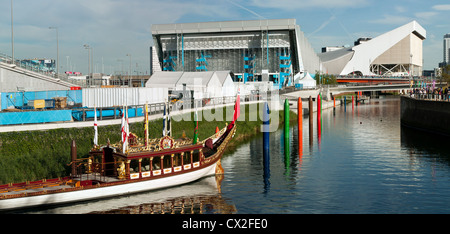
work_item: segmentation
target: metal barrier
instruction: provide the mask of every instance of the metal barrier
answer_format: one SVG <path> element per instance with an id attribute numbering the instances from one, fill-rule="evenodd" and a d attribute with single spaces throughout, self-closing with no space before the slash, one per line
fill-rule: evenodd
<path id="1" fill-rule="evenodd" d="M 208 106 L 216 106 L 218 105 L 235 103 L 236 97 L 228 97 L 210 98 L 193 100 L 191 99 L 185 100 L 181 100 L 171 104 L 171 107 L 170 111 L 174 111 L 192 109 Z M 123 109 L 122 107 L 110 107 L 108 108 L 97 108 L 97 117 L 99 120 L 112 119 L 119 119 L 122 117 Z M 76 121 L 92 121 L 94 117 L 94 108 L 83 108 L 73 111 L 78 113 L 72 115 Z M 145 105 L 134 105 L 132 106 L 128 106 L 128 112 L 129 118 L 138 117 L 144 116 Z M 154 104 L 148 104 L 149 115 L 162 114 L 164 111 L 164 105 L 168 103 L 156 103 Z M 246 95 L 240 96 L 241 102 L 242 103 L 253 101 L 261 100 L 261 95 L 252 95 Z M 107 115 L 104 113 L 108 113 Z"/>

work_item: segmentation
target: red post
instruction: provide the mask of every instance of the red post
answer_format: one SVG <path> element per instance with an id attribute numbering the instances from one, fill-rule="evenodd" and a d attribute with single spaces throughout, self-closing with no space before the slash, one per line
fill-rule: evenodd
<path id="1" fill-rule="evenodd" d="M 320 118 L 321 114 L 321 107 L 320 109 L 321 105 L 320 93 L 317 97 L 317 108 L 318 118 Z"/>
<path id="2" fill-rule="evenodd" d="M 303 124 L 302 122 L 303 118 L 303 114 L 302 101 L 300 97 L 298 99 L 298 136 L 298 143 L 299 157 L 301 157 L 303 152 Z"/>
<path id="3" fill-rule="evenodd" d="M 354 107 L 354 96 L 352 96 L 352 110 Z"/>

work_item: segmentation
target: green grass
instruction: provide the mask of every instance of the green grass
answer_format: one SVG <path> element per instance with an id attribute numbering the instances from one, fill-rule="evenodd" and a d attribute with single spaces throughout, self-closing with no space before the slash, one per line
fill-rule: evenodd
<path id="1" fill-rule="evenodd" d="M 94 131 L 93 127 L 87 127 L 85 128 L 57 129 L 51 130 L 0 133 L 0 184 L 13 183 L 68 176 L 70 173 L 70 146 L 73 138 L 76 142 L 77 148 L 77 157 L 86 157 L 93 144 Z M 255 114 L 254 106 L 251 111 L 249 105 L 241 105 L 241 116 L 238 120 L 237 125 L 237 130 L 234 138 L 227 147 L 226 154 L 234 151 L 239 145 L 247 141 L 259 133 L 262 122 L 258 117 L 258 121 L 249 121 L 249 117 Z M 199 138 L 202 140 L 214 134 L 216 127 L 223 128 L 226 122 L 230 122 L 234 111 L 232 110 L 218 112 L 217 116 L 223 115 L 222 120 L 216 121 L 205 121 L 205 114 L 202 114 L 202 120 L 199 119 Z M 98 126 L 99 136 L 99 144 L 104 146 L 109 138 L 111 143 L 119 142 L 121 137 L 120 125 Z M 176 121 L 172 121 L 173 135 L 174 138 L 180 138 L 184 129 L 187 137 L 192 138 L 194 131 L 194 116 L 193 112 L 186 115 L 190 115 L 190 120 Z M 162 119 L 158 119 L 150 122 L 149 127 L 149 138 L 157 138 L 161 137 L 162 131 Z M 143 122 L 130 124 L 130 131 L 142 138 L 144 135 L 144 127 Z M 296 123 L 297 115 L 291 111 L 290 121 Z M 283 111 L 279 111 L 279 121 L 281 125 L 283 121 Z M 213 109 L 212 113 L 216 113 Z"/>

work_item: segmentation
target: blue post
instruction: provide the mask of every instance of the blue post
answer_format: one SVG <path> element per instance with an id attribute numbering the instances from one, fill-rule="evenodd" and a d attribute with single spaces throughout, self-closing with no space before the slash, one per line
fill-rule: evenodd
<path id="1" fill-rule="evenodd" d="M 346 112 L 346 96 L 344 96 L 344 112 Z"/>
<path id="2" fill-rule="evenodd" d="M 270 151 L 269 128 L 270 122 L 269 111 L 269 107 L 267 102 L 265 102 L 263 112 L 263 155 L 264 175 L 264 187 L 266 192 L 269 188 L 270 184 L 269 180 L 270 176 Z"/>
<path id="3" fill-rule="evenodd" d="M 266 157 L 266 153 L 268 157 L 270 147 L 269 134 L 269 127 L 270 123 L 269 114 L 269 109 L 268 104 L 269 103 L 265 102 L 263 112 L 263 144 L 264 154 Z"/>

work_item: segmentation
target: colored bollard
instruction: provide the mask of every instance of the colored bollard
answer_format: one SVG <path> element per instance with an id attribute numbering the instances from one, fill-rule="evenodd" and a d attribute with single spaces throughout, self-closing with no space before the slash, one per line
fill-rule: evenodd
<path id="1" fill-rule="evenodd" d="M 300 159 L 303 153 L 303 112 L 302 101 L 300 97 L 298 99 L 298 151 Z"/>
<path id="2" fill-rule="evenodd" d="M 285 159 L 286 169 L 288 170 L 290 163 L 290 150 L 289 131 L 289 107 L 289 103 L 288 99 L 285 99 L 284 108 L 284 119 L 285 123 L 284 124 L 284 147 Z"/>
<path id="3" fill-rule="evenodd" d="M 263 112 L 263 153 L 264 179 L 265 190 L 268 190 L 270 186 L 270 180 L 269 182 L 270 174 L 270 134 L 269 128 L 270 124 L 270 117 L 269 107 L 267 102 L 265 102 Z"/>
<path id="4" fill-rule="evenodd" d="M 346 112 L 346 96 L 344 96 L 344 112 Z"/>
<path id="5" fill-rule="evenodd" d="M 288 99 L 285 99 L 284 108 L 284 125 L 285 135 L 285 139 L 289 139 L 289 103 Z"/>
<path id="6" fill-rule="evenodd" d="M 313 103 L 312 98 L 313 97 L 309 96 L 308 104 L 310 105 L 308 105 L 309 111 L 309 123 L 311 127 L 313 124 Z"/>
<path id="7" fill-rule="evenodd" d="M 264 105 L 263 116 L 263 145 L 264 153 L 265 155 L 267 150 L 267 156 L 269 153 L 270 145 L 269 134 L 270 120 L 269 107 L 267 101 Z"/>
<path id="8" fill-rule="evenodd" d="M 352 96 L 352 110 L 354 107 L 354 96 Z"/>
<path id="9" fill-rule="evenodd" d="M 298 111 L 298 123 L 299 127 L 302 127 L 303 113 L 302 101 L 300 97 L 298 99 L 298 103 L 297 107 Z"/>
<path id="10" fill-rule="evenodd" d="M 333 98 L 333 116 L 335 116 L 336 106 L 336 101 L 334 96 Z"/>
<path id="11" fill-rule="evenodd" d="M 321 115 L 321 100 L 320 93 L 317 97 L 317 115 L 319 119 Z"/>

